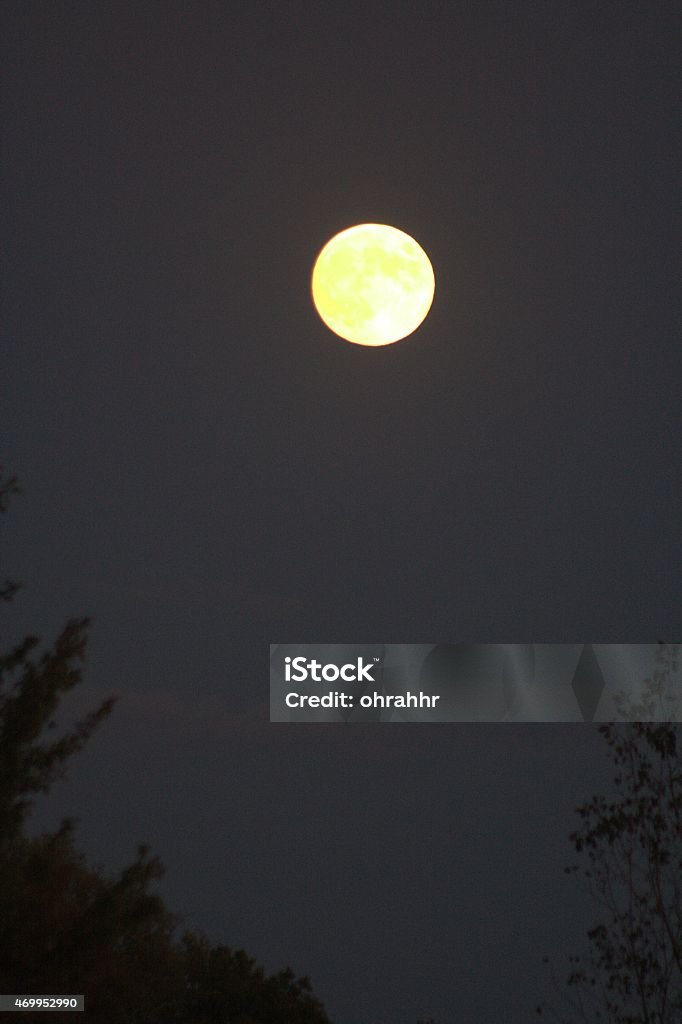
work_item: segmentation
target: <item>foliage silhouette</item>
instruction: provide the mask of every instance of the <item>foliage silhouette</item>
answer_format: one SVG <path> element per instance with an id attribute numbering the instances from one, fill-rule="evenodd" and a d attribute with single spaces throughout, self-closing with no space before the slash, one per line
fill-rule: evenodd
<path id="1" fill-rule="evenodd" d="M 76 847 L 74 821 L 66 820 L 56 832 L 28 837 L 24 826 L 37 796 L 46 793 L 115 707 L 111 697 L 55 739 L 54 715 L 64 695 L 81 682 L 89 622 L 86 618 L 68 621 L 51 650 L 39 654 L 39 638 L 29 635 L 0 658 L 0 992 L 34 994 L 84 994 L 90 1020 L 111 1024 L 330 1024 L 323 1006 L 312 993 L 308 978 L 298 978 L 288 969 L 269 977 L 246 952 L 213 945 L 204 937 L 186 930 L 178 937 L 180 923 L 151 887 L 164 874 L 160 861 L 141 845 L 134 860 L 119 873 L 110 877 L 88 865 Z M 0 475 L 0 512 L 6 512 L 10 498 L 18 492 L 17 480 Z M 0 589 L 0 600 L 10 600 L 18 586 L 7 580 Z M 22 1011 L 22 1020 L 42 1020 L 40 1012 Z"/>
<path id="2" fill-rule="evenodd" d="M 600 726 L 614 770 L 615 799 L 597 795 L 576 809 L 583 825 L 569 836 L 582 861 L 565 869 L 569 875 L 581 873 L 604 915 L 588 933 L 589 954 L 569 957 L 568 996 L 564 990 L 565 1013 L 544 1004 L 537 1009 L 557 1020 L 605 1021 L 609 1024 L 678 1024 L 682 1019 L 682 753 L 679 726 L 669 719 L 676 711 L 676 674 L 679 668 L 679 644 L 659 644 L 655 670 L 638 702 L 621 695 L 619 710 L 627 722 Z M 645 715 L 655 717 L 655 721 L 637 720 Z"/>

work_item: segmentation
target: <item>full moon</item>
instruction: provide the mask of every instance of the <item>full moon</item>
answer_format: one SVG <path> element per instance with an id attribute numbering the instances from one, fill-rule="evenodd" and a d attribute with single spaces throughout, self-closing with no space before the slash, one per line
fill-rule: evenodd
<path id="1" fill-rule="evenodd" d="M 364 346 L 382 346 L 394 343 L 410 335 L 424 320 L 431 306 L 435 288 L 434 272 L 428 257 L 419 244 L 409 235 L 394 227 L 382 224 L 364 223 L 345 229 L 330 239 L 318 255 L 312 274 L 312 297 L 319 316 L 331 330 L 345 340 Z"/>

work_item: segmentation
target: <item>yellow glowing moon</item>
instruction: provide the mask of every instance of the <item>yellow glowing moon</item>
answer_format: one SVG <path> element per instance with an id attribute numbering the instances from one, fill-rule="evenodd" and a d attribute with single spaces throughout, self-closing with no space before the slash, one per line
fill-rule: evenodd
<path id="1" fill-rule="evenodd" d="M 432 304 L 435 287 L 434 273 L 428 257 L 419 244 L 409 235 L 394 227 L 382 224 L 366 223 L 348 228 L 335 235 L 322 249 L 315 263 L 312 276 L 312 295 L 315 306 L 324 323 L 336 334 L 348 341 L 365 346 L 381 346 L 391 344 L 408 336 L 422 323 Z"/>

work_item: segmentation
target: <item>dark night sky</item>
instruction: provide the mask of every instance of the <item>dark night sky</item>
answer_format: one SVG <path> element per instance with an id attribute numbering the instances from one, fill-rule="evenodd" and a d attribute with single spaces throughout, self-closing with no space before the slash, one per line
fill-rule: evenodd
<path id="1" fill-rule="evenodd" d="M 598 740 L 591 726 L 292 727 L 267 723 L 269 642 L 652 642 L 679 630 L 680 356 L 675 200 L 679 171 L 679 7 L 672 2 L 387 4 L 6 0 L 2 8 L 3 238 L 2 460 L 25 490 L 7 518 L 3 572 L 26 583 L 10 613 L 9 632 L 40 631 L 49 640 L 69 614 L 94 617 L 87 677 L 71 706 L 84 708 L 114 690 L 122 702 L 39 821 L 78 813 L 82 845 L 95 860 L 118 867 L 148 839 L 169 868 L 163 892 L 191 924 L 266 961 L 308 973 L 338 1024 L 413 1024 L 418 1014 L 474 1024 L 523 1020 L 543 988 L 542 953 L 570 951 L 589 921 L 563 876 L 574 805 L 604 779 Z M 416 237 L 435 265 L 437 298 L 425 324 L 408 340 L 376 351 L 344 343 L 325 330 L 310 302 L 309 277 L 317 251 L 338 229 L 367 220 L 393 224 Z"/>

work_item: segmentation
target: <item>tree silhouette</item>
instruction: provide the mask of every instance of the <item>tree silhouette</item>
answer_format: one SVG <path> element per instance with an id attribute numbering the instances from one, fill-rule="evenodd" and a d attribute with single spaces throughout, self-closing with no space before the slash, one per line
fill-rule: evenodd
<path id="1" fill-rule="evenodd" d="M 160 865 L 142 846 L 135 861 L 110 880 L 87 866 L 73 844 L 73 824 L 67 821 L 56 833 L 30 839 L 18 836 L 4 852 L 0 882 L 0 982 L 3 992 L 23 991 L 30 993 L 86 994 L 86 1010 L 97 1020 L 110 1021 L 172 1019 L 170 1012 L 181 996 L 177 957 L 172 940 L 175 920 L 148 887 L 161 873 Z"/>
<path id="2" fill-rule="evenodd" d="M 110 698 L 56 740 L 47 739 L 44 731 L 54 729 L 53 715 L 64 695 L 81 681 L 79 662 L 83 661 L 89 620 L 73 619 L 66 624 L 52 649 L 35 658 L 31 656 L 40 643 L 36 636 L 28 636 L 0 659 L 0 836 L 10 840 L 20 832 L 37 794 L 47 792 L 52 784 L 63 774 L 66 761 L 83 747 L 95 729 L 111 712 L 116 699 Z"/>
<path id="3" fill-rule="evenodd" d="M 285 970 L 269 977 L 246 952 L 212 945 L 203 937 L 186 930 L 178 939 L 179 922 L 151 887 L 164 874 L 160 861 L 141 845 L 133 862 L 112 877 L 88 865 L 76 847 L 74 821 L 66 820 L 56 832 L 29 837 L 24 828 L 37 795 L 45 794 L 114 708 L 114 698 L 108 698 L 83 719 L 56 737 L 54 715 L 64 695 L 81 682 L 89 619 L 70 619 L 51 649 L 39 654 L 40 639 L 29 635 L 0 657 L 0 991 L 33 994 L 85 994 L 86 1010 L 98 1024 L 328 1024 L 322 1004 L 312 994 L 309 981 Z M 6 512 L 10 498 L 18 492 L 17 480 L 0 475 L 0 512 Z M 10 600 L 18 588 L 8 580 L 0 588 L 0 599 Z M 41 1019 L 37 1012 L 22 1011 L 22 1020 Z"/>
<path id="4" fill-rule="evenodd" d="M 565 869 L 570 874 L 581 873 L 602 911 L 603 918 L 588 932 L 589 954 L 569 957 L 567 1010 L 560 1012 L 544 1003 L 537 1012 L 551 1014 L 555 1020 L 607 1021 L 611 1024 L 678 1024 L 682 1019 L 682 755 L 679 726 L 669 719 L 675 713 L 679 644 L 660 644 L 656 668 L 637 703 L 621 695 L 621 711 L 628 724 L 606 724 L 599 727 L 615 769 L 615 798 L 597 795 L 576 809 L 583 825 L 569 837 L 582 861 Z M 636 721 L 641 714 L 655 716 L 657 721 Z"/>

